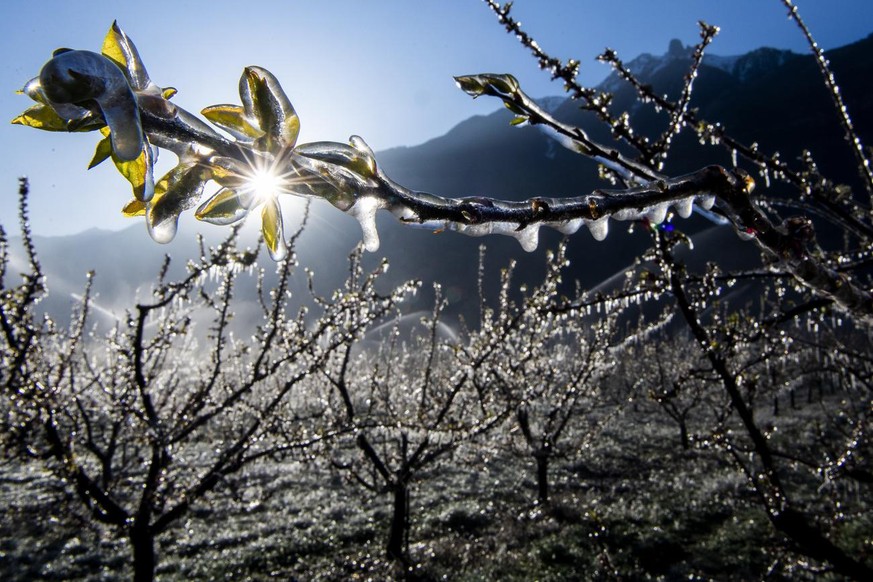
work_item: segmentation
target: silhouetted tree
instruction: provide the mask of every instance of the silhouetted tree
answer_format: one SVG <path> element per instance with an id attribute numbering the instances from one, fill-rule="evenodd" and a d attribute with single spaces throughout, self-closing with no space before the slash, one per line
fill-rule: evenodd
<path id="1" fill-rule="evenodd" d="M 524 287 L 520 299 L 514 300 L 511 282 L 513 267 L 504 271 L 497 309 L 485 308 L 478 335 L 492 345 L 485 351 L 484 362 L 473 379 L 480 393 L 489 394 L 489 402 L 498 409 L 506 409 L 513 418 L 512 429 L 507 433 L 510 441 L 520 441 L 525 454 L 534 460 L 538 502 L 548 503 L 550 488 L 550 467 L 555 459 L 570 457 L 582 447 L 623 403 L 606 397 L 607 377 L 612 374 L 624 343 L 643 337 L 664 321 L 652 324 L 632 323 L 632 317 L 641 317 L 640 305 L 653 291 L 651 285 L 634 283 L 611 294 L 581 295 L 571 299 L 562 294 L 562 272 L 568 265 L 563 243 L 556 253 L 549 253 L 546 274 L 543 282 L 531 289 Z M 475 340 L 470 346 L 479 348 Z"/>
<path id="2" fill-rule="evenodd" d="M 791 549 L 830 565 L 839 574 L 856 579 L 866 579 L 873 571 L 858 554 L 861 548 L 840 543 L 838 533 L 846 522 L 855 521 L 855 527 L 863 527 L 869 523 L 862 508 L 842 510 L 855 504 L 836 488 L 828 486 L 832 480 L 848 477 L 848 473 L 833 472 L 834 458 L 850 458 L 859 446 L 864 448 L 869 428 L 870 387 L 846 393 L 849 401 L 826 407 L 816 418 L 820 433 L 812 440 L 784 416 L 763 421 L 759 410 L 769 404 L 773 389 L 767 368 L 785 361 L 794 362 L 798 372 L 811 364 L 819 371 L 832 369 L 820 350 L 810 350 L 804 331 L 791 330 L 788 324 L 814 327 L 833 326 L 837 319 L 816 309 L 802 310 L 788 318 L 776 308 L 772 316 L 735 310 L 723 312 L 716 303 L 721 288 L 705 277 L 698 286 L 673 253 L 676 238 L 668 233 L 656 235 L 660 257 L 660 267 L 688 327 L 727 399 L 727 405 L 712 417 L 707 441 L 726 454 L 744 474 L 756 493 L 758 502 L 777 531 L 787 539 Z M 850 330 L 835 331 L 832 359 L 847 361 L 843 343 L 856 334 Z M 853 366 L 849 376 L 867 377 L 867 356 Z M 849 440 L 841 426 L 847 422 L 855 427 Z M 818 453 L 798 453 L 803 447 L 797 442 L 804 442 Z M 811 480 L 807 477 L 810 470 L 820 477 Z M 856 357 L 863 352 L 849 350 Z M 869 342 L 862 350 L 869 353 Z M 835 508 L 824 513 L 822 507 Z"/>
<path id="3" fill-rule="evenodd" d="M 257 251 L 235 251 L 235 233 L 216 248 L 201 247 L 201 260 L 189 263 L 184 279 L 167 281 L 168 258 L 147 301 L 137 303 L 105 338 L 88 334 L 90 298 L 88 291 L 70 329 L 62 329 L 49 318 L 41 319 L 33 312 L 42 291 L 42 274 L 26 225 L 26 213 L 21 211 L 31 270 L 19 287 L 3 287 L 0 309 L 4 344 L 3 400 L 6 406 L 7 439 L 14 438 L 23 458 L 43 463 L 66 484 L 91 517 L 128 539 L 133 553 L 132 570 L 136 580 L 152 580 L 157 562 L 155 540 L 223 482 L 249 464 L 317 443 L 331 435 L 311 433 L 304 422 L 288 427 L 281 440 L 270 436 L 277 414 L 288 412 L 289 396 L 302 381 L 323 369 L 335 351 L 348 345 L 401 300 L 411 286 L 403 286 L 383 296 L 374 289 L 379 272 L 363 278 L 358 267 L 347 287 L 319 305 L 319 312 L 308 318 L 305 308 L 296 314 L 287 313 L 288 283 L 295 266 L 293 255 L 277 265 L 278 281 L 271 291 L 259 287 L 261 318 L 248 341 L 238 341 L 230 330 L 239 278 L 260 273 L 254 267 Z M 2 245 L 2 270 L 5 274 L 9 257 Z M 200 325 L 207 329 L 197 340 Z"/>
<path id="4" fill-rule="evenodd" d="M 437 285 L 434 311 L 416 324 L 413 314 L 383 325 L 379 333 L 359 348 L 351 344 L 334 354 L 334 365 L 323 370 L 333 397 L 333 408 L 338 411 L 337 430 L 341 435 L 330 451 L 332 465 L 350 476 L 353 481 L 376 494 L 391 496 L 392 510 L 385 552 L 389 559 L 408 565 L 407 542 L 411 523 L 410 496 L 413 486 L 444 464 L 459 445 L 485 433 L 503 420 L 504 415 L 480 407 L 469 379 L 481 365 L 481 360 L 463 358 L 453 335 L 441 320 L 444 303 Z"/>

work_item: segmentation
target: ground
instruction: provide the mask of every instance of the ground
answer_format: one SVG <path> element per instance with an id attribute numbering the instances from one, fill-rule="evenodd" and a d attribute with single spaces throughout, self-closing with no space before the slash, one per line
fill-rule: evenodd
<path id="1" fill-rule="evenodd" d="M 698 447 L 685 451 L 679 446 L 678 431 L 651 403 L 626 408 L 609 427 L 573 457 L 558 461 L 553 469 L 554 495 L 549 505 L 537 504 L 533 462 L 516 453 L 494 451 L 486 456 L 479 450 L 461 451 L 413 486 L 408 570 L 384 560 L 384 543 L 390 516 L 389 497 L 369 494 L 330 470 L 319 459 L 275 461 L 250 468 L 160 538 L 158 579 L 213 580 L 227 579 L 372 580 L 391 578 L 465 580 L 707 579 L 805 578 L 813 575 L 786 569 L 793 561 L 756 502 L 743 476 L 712 450 Z M 8 506 L 0 518 L 0 577 L 6 580 L 127 580 L 129 547 L 109 530 L 98 529 L 80 514 L 78 505 L 51 475 L 35 467 L 7 461 L 0 472 L 0 494 Z"/>

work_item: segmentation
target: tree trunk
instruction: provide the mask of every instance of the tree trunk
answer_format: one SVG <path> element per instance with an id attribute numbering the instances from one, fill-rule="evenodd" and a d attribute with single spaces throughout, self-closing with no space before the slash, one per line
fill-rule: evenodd
<path id="1" fill-rule="evenodd" d="M 133 558 L 134 582 L 152 582 L 154 578 L 156 565 L 155 542 L 154 536 L 147 526 L 133 525 L 129 531 L 129 538 L 132 546 Z"/>
<path id="2" fill-rule="evenodd" d="M 549 498 L 549 483 L 548 478 L 549 456 L 544 452 L 540 451 L 535 457 L 537 466 L 537 475 L 538 501 L 543 504 L 547 503 Z"/>
<path id="3" fill-rule="evenodd" d="M 684 418 L 679 424 L 680 430 L 681 445 L 684 451 L 690 450 L 690 439 L 686 422 L 685 423 Z"/>
<path id="4" fill-rule="evenodd" d="M 393 560 L 404 561 L 406 557 L 405 547 L 409 525 L 409 497 L 408 484 L 399 481 L 393 488 L 394 497 L 393 502 L 393 514 L 387 548 L 387 554 L 388 558 Z"/>

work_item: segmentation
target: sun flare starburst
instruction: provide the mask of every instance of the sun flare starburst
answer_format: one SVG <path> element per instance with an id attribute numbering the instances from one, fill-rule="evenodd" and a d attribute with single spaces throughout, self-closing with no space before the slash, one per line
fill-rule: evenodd
<path id="1" fill-rule="evenodd" d="M 247 180 L 247 188 L 251 191 L 254 196 L 254 203 L 257 204 L 275 197 L 285 188 L 285 181 L 282 176 L 268 169 L 256 169 Z"/>
<path id="2" fill-rule="evenodd" d="M 276 199 L 281 194 L 294 194 L 293 184 L 296 177 L 296 172 L 283 170 L 282 165 L 275 160 L 268 162 L 258 158 L 248 161 L 248 166 L 242 174 L 244 189 L 252 198 L 252 206 Z"/>

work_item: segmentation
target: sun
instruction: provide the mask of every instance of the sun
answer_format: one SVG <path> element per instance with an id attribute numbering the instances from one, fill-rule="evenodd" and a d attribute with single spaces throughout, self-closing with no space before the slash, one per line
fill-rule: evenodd
<path id="1" fill-rule="evenodd" d="M 247 189 L 254 195 L 254 205 L 275 198 L 281 193 L 287 190 L 286 177 L 269 167 L 255 167 L 247 178 Z"/>
<path id="2" fill-rule="evenodd" d="M 319 196 L 313 193 L 312 185 L 320 180 L 316 176 L 303 174 L 293 162 L 289 152 L 274 156 L 254 156 L 244 152 L 245 161 L 236 167 L 234 174 L 236 185 L 227 185 L 237 192 L 243 205 L 249 209 L 278 199 L 303 201 Z"/>

